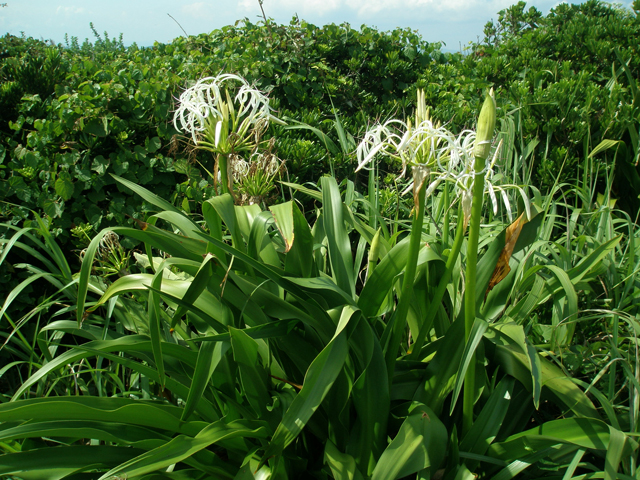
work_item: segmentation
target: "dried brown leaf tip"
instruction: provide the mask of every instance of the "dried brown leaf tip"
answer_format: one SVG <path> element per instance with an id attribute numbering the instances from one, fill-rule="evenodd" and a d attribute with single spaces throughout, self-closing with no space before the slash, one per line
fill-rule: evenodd
<path id="1" fill-rule="evenodd" d="M 149 225 L 148 223 L 132 217 L 133 219 L 141 230 L 143 230 L 143 231 L 147 229 Z"/>
<path id="2" fill-rule="evenodd" d="M 523 226 L 527 222 L 524 211 L 506 230 L 505 239 L 505 245 L 501 253 L 496 266 L 489 282 L 488 288 L 485 293 L 484 301 L 485 301 L 490 291 L 507 276 L 511 269 L 510 270 L 509 262 Z"/>

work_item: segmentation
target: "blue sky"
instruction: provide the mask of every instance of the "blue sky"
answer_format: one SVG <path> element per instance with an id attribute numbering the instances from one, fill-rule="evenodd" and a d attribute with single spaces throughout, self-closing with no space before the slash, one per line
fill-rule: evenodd
<path id="1" fill-rule="evenodd" d="M 259 20 L 260 10 L 258 0 L 119 0 L 102 1 L 82 0 L 6 0 L 7 6 L 0 9 L 0 33 L 21 34 L 62 43 L 66 34 L 78 37 L 82 43 L 85 38 L 94 39 L 88 23 L 92 22 L 99 33 L 107 31 L 112 38 L 122 33 L 125 44 L 135 42 L 140 46 L 151 46 L 155 41 L 167 43 L 184 33 L 168 14 L 175 18 L 189 35 L 208 32 L 247 17 L 254 22 Z M 426 41 L 441 41 L 446 43 L 446 50 L 455 51 L 482 36 L 485 23 L 498 17 L 497 12 L 517 2 L 517 0 L 264 0 L 265 14 L 280 23 L 289 23 L 294 15 L 316 25 L 349 22 L 355 29 L 364 24 L 386 31 L 399 27 L 417 29 Z M 559 0 L 536 0 L 528 3 L 527 7 L 534 6 L 546 14 Z M 626 7 L 632 4 L 630 0 L 622 2 Z"/>

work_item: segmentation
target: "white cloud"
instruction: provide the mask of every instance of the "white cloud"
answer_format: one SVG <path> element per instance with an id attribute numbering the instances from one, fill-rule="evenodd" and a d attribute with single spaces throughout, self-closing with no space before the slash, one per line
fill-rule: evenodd
<path id="1" fill-rule="evenodd" d="M 357 11 L 358 15 L 365 17 L 369 17 L 379 13 L 389 13 L 395 16 L 404 16 L 409 17 L 419 12 L 426 14 L 431 11 L 439 12 L 469 14 L 483 13 L 497 11 L 507 7 L 513 3 L 511 0 L 492 0 L 488 1 L 484 0 L 346 0 L 345 4 L 350 8 Z"/>
<path id="2" fill-rule="evenodd" d="M 264 9 L 268 17 L 298 14 L 302 18 L 311 21 L 315 18 L 333 14 L 343 18 L 358 16 L 356 21 L 379 20 L 383 16 L 387 21 L 391 18 L 397 19 L 404 19 L 409 23 L 417 21 L 434 20 L 433 15 L 438 14 L 454 14 L 462 18 L 469 19 L 480 16 L 489 18 L 497 12 L 513 4 L 516 0 L 303 0 L 264 0 Z M 238 9 L 245 12 L 260 13 L 256 0 L 238 0 Z"/>
<path id="3" fill-rule="evenodd" d="M 182 6 L 181 10 L 183 14 L 185 14 L 197 19 L 209 18 L 213 18 L 216 11 L 213 5 L 207 2 L 198 2 Z"/>
<path id="4" fill-rule="evenodd" d="M 284 11 L 289 12 L 292 14 L 297 13 L 303 18 L 319 15 L 322 16 L 339 10 L 344 7 L 344 0 L 268 0 L 262 5 L 267 16 L 273 16 L 274 13 Z M 241 0 L 237 3 L 241 9 L 252 12 L 259 10 L 256 0 Z"/>
<path id="5" fill-rule="evenodd" d="M 85 8 L 83 7 L 69 6 L 58 6 L 56 10 L 56 14 L 62 14 L 66 15 L 81 14 L 85 12 Z"/>

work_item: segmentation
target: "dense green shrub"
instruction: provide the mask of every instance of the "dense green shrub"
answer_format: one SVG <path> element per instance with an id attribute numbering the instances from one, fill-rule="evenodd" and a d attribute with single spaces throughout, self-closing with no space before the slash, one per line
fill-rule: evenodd
<path id="1" fill-rule="evenodd" d="M 638 147 L 637 125 L 640 120 L 635 82 L 640 72 L 640 56 L 637 39 L 640 35 L 640 24 L 637 15 L 626 9 L 596 0 L 591 0 L 578 5 L 559 4 L 545 17 L 533 7 L 527 10 L 524 0 L 500 12 L 497 23 L 486 24 L 484 42 L 475 46 L 472 54 L 474 75 L 484 78 L 504 90 L 505 108 L 518 111 L 522 136 L 529 140 L 538 138 L 540 143 L 536 157 L 535 181 L 549 189 L 561 173 L 559 180 L 571 182 L 585 174 L 583 164 L 588 154 L 604 139 L 623 140 L 630 153 L 626 156 L 619 154 L 616 188 L 618 196 L 626 197 L 630 179 L 638 176 L 628 168 L 631 163 L 637 163 Z M 630 203 L 624 197 L 625 207 L 630 211 L 638 210 L 638 202 Z M 612 167 L 614 154 L 606 158 L 606 167 Z"/>
<path id="2" fill-rule="evenodd" d="M 119 42 L 98 36 L 93 49 L 86 41 L 81 47 L 74 38 L 66 49 L 35 43 L 40 50 L 37 56 L 25 46 L 1 64 L 6 77 L 3 86 L 14 108 L 3 111 L 3 135 L 0 151 L 4 168 L 1 172 L 2 199 L 22 207 L 4 206 L 4 214 L 16 223 L 29 216 L 27 209 L 42 211 L 51 219 L 54 233 L 67 237 L 74 226 L 90 224 L 93 228 L 124 221 L 126 215 L 137 217 L 145 207 L 141 202 L 118 190 L 106 173 L 116 173 L 169 197 L 176 185 L 185 182 L 184 173 L 195 173 L 197 184 L 205 174 L 187 166 L 187 155 L 176 141 L 176 131 L 170 121 L 175 95 L 191 80 L 225 71 L 237 72 L 271 93 L 281 114 L 320 128 L 333 103 L 351 129 L 349 115 L 360 110 L 362 119 L 384 118 L 428 64 L 445 61 L 436 44 L 432 46 L 407 29 L 384 33 L 366 27 L 361 32 L 344 25 L 319 28 L 301 21 L 288 25 L 257 25 L 247 22 L 195 37 L 179 38 L 169 45 L 157 44 L 150 49 L 124 48 Z M 328 163 L 326 150 L 310 132 L 278 130 L 280 157 L 291 160 L 289 169 L 295 180 L 306 181 L 320 174 L 319 167 Z M 349 175 L 348 163 L 341 172 Z M 354 130 L 365 128 L 364 122 Z"/>

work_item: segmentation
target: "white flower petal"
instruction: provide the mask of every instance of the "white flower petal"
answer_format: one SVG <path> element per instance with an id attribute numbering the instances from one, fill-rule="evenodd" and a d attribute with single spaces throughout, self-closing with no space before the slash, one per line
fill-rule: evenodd
<path id="1" fill-rule="evenodd" d="M 505 208 L 507 212 L 508 220 L 511 224 L 513 221 L 512 210 L 510 204 L 510 202 L 505 190 L 501 188 L 500 191 Z"/>
<path id="2" fill-rule="evenodd" d="M 487 183 L 489 195 L 493 206 L 493 210 L 495 216 L 498 212 L 498 208 L 497 201 L 493 185 L 489 182 Z"/>
<path id="3" fill-rule="evenodd" d="M 214 144 L 216 148 L 218 147 L 220 140 L 222 126 L 222 122 L 221 120 L 216 123 L 215 132 L 215 142 Z"/>

